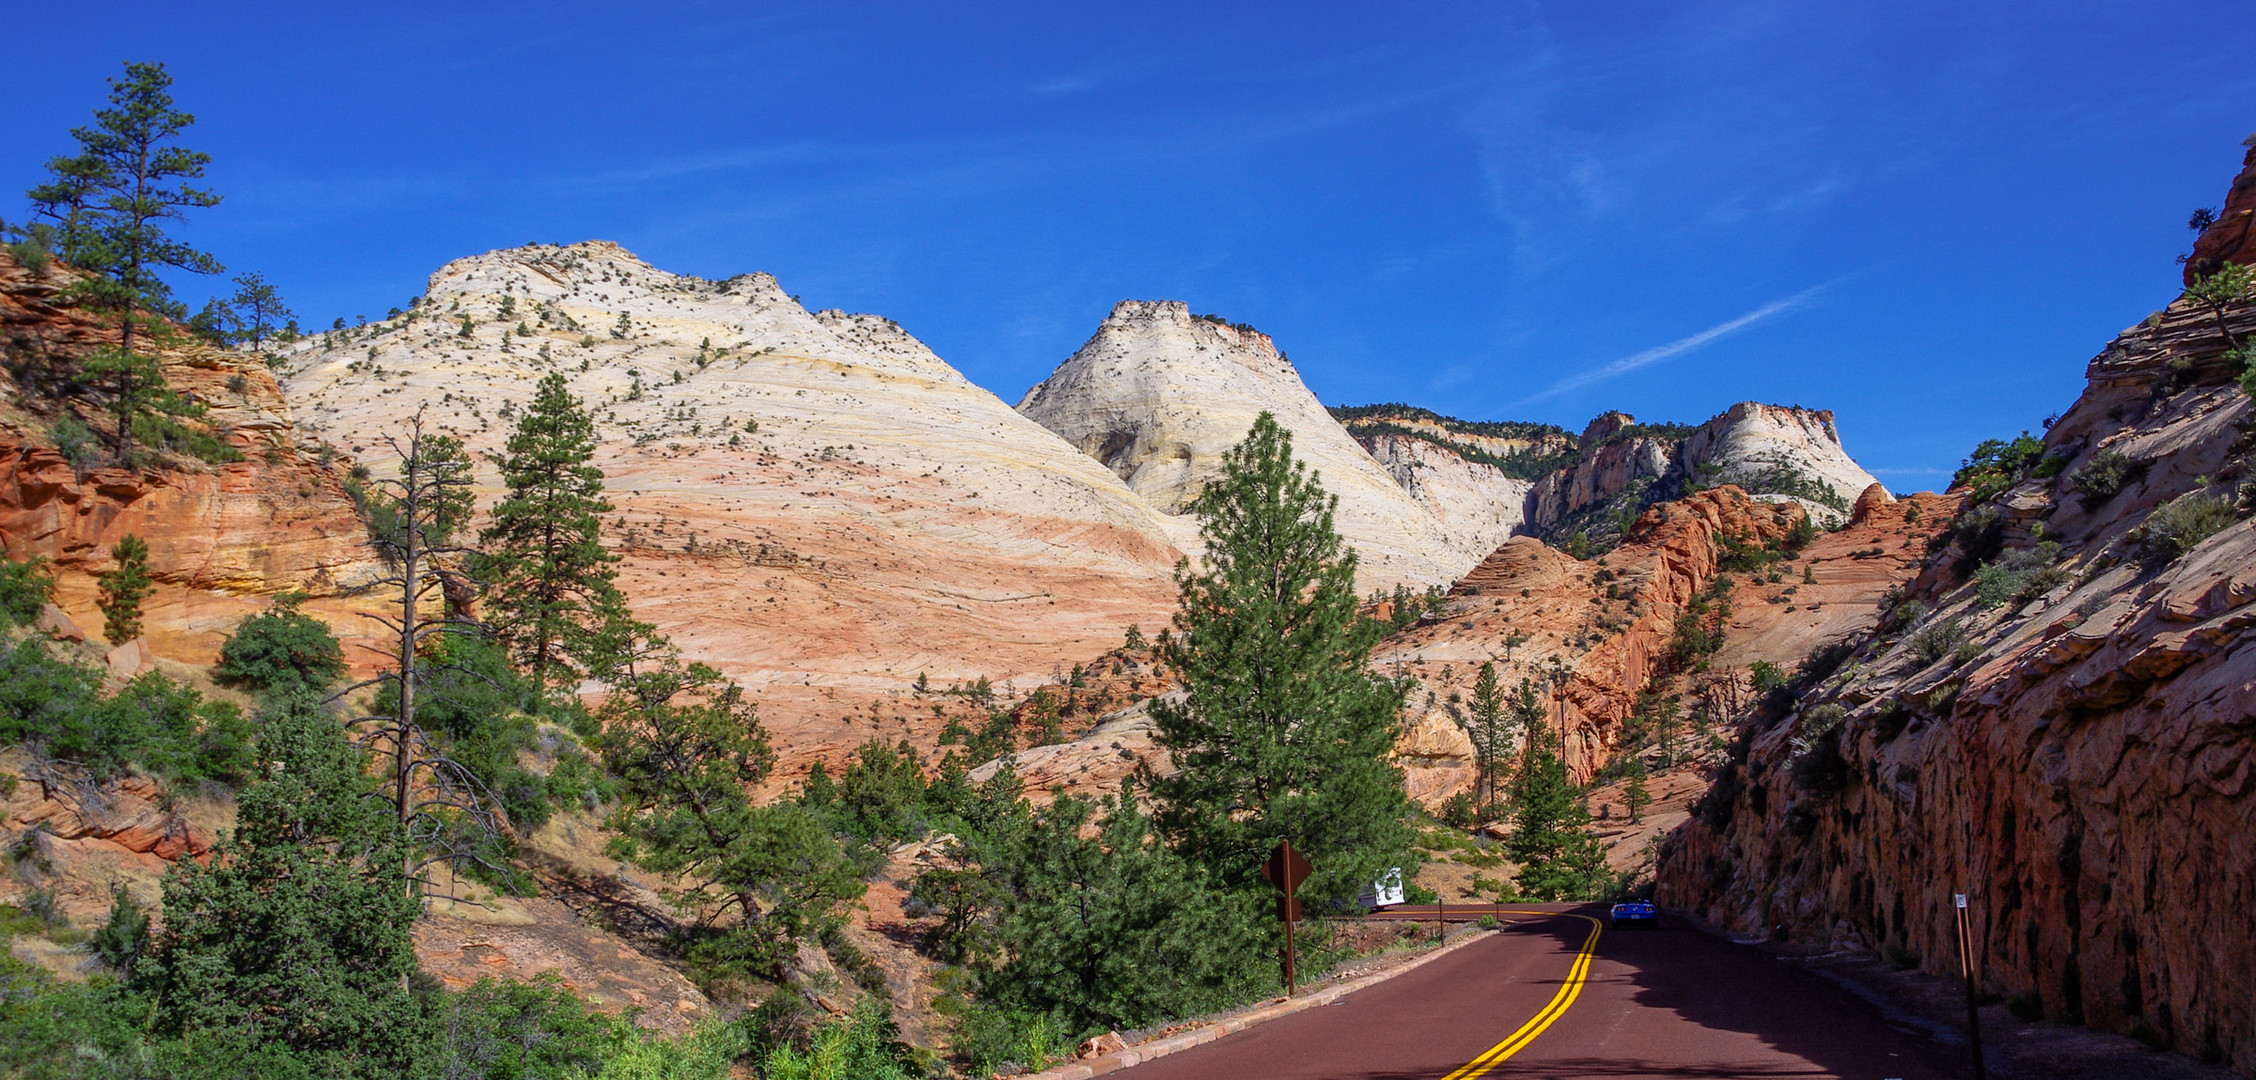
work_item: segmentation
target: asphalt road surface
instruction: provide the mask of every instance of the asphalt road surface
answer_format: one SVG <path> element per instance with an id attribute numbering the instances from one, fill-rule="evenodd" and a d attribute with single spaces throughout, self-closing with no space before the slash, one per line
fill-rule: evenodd
<path id="1" fill-rule="evenodd" d="M 1873 1006 L 1819 976 L 1665 918 L 1660 930 L 1604 930 L 1605 905 L 1514 905 L 1513 928 L 1329 1005 L 1289 1016 L 1120 1073 L 1127 1080 L 1505 1080 L 1509 1078 L 1720 1078 L 1841 1077 L 1853 1080 L 1929 1080 L 1962 1076 L 1963 1054 L 1890 1026 Z"/>

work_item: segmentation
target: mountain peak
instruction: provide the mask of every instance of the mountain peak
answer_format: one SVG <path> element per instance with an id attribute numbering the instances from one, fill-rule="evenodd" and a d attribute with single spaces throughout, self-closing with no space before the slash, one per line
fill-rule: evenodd
<path id="1" fill-rule="evenodd" d="M 1268 334 L 1217 315 L 1193 315 L 1185 302 L 1126 300 L 1116 305 L 1087 342 L 1020 401 L 1018 411 L 1091 455 L 1164 513 L 1183 514 L 1219 471 L 1222 453 L 1242 440 L 1259 413 L 1269 412 L 1294 436 L 1294 452 L 1319 472 L 1326 488 L 1341 496 L 1336 524 L 1344 539 L 1361 553 L 1365 585 L 1443 583 L 1478 562 L 1492 544 L 1453 534 L 1399 485 L 1324 408 Z"/>

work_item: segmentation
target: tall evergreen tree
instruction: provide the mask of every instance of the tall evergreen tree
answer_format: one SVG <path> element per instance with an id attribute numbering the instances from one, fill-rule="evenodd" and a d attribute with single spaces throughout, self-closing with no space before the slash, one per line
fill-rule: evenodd
<path id="1" fill-rule="evenodd" d="M 1641 809 L 1652 801 L 1647 781 L 1649 773 L 1643 761 L 1642 754 L 1632 752 L 1624 769 L 1623 799 L 1631 824 L 1641 823 Z"/>
<path id="2" fill-rule="evenodd" d="M 1513 741 L 1512 720 L 1508 715 L 1505 692 L 1500 684 L 1493 661 L 1486 661 L 1478 669 L 1472 695 L 1468 732 L 1475 753 L 1478 799 L 1482 806 L 1494 805 L 1501 781 L 1507 769 Z"/>
<path id="3" fill-rule="evenodd" d="M 1518 778 L 1526 775 L 1531 767 L 1536 748 L 1543 743 L 1548 734 L 1545 723 L 1549 713 L 1534 679 L 1523 677 L 1518 681 L 1511 702 L 1512 717 L 1520 729 L 1521 764 L 1515 775 L 1514 785 L 1516 790 Z"/>
<path id="4" fill-rule="evenodd" d="M 50 163 L 51 184 L 33 190 L 32 198 L 43 207 L 69 206 L 62 220 L 79 220 L 90 226 L 91 239 L 77 247 L 79 260 L 103 275 L 81 298 L 120 313 L 120 351 L 133 353 L 136 321 L 144 309 L 172 313 L 169 288 L 156 272 L 165 267 L 210 275 L 223 269 L 215 258 L 167 235 L 165 222 L 183 220 L 187 210 L 214 207 L 221 197 L 185 183 L 202 178 L 210 156 L 177 145 L 176 140 L 195 118 L 174 108 L 169 89 L 173 80 L 160 63 L 126 63 L 123 77 L 110 79 L 110 107 L 96 111 L 94 124 L 71 131 L 82 147 L 80 155 Z M 91 185 L 91 206 L 54 201 L 56 185 L 66 193 L 74 183 Z"/>
<path id="5" fill-rule="evenodd" d="M 624 602 L 612 581 L 617 558 L 599 544 L 600 515 L 613 509 L 603 497 L 603 471 L 590 463 L 596 446 L 593 419 L 570 393 L 564 375 L 553 372 L 542 379 L 531 402 L 517 423 L 499 463 L 508 494 L 493 508 L 490 525 L 479 535 L 484 551 L 469 564 L 470 573 L 484 584 L 488 621 L 494 634 L 532 675 L 537 691 L 544 694 L 550 681 L 587 674 L 598 652 L 597 630 L 620 612 Z"/>
<path id="6" fill-rule="evenodd" d="M 141 604 L 153 590 L 153 582 L 148 569 L 148 546 L 137 535 L 127 534 L 112 547 L 111 554 L 115 567 L 96 576 L 100 592 L 98 605 L 104 616 L 104 636 L 114 644 L 121 644 L 141 635 Z"/>
<path id="7" fill-rule="evenodd" d="M 272 285 L 257 270 L 237 276 L 234 281 L 238 289 L 228 302 L 237 323 L 236 338 L 251 343 L 254 353 L 262 354 L 265 340 L 279 332 L 295 318 Z"/>
<path id="8" fill-rule="evenodd" d="M 1598 841 L 1583 828 L 1591 821 L 1588 809 L 1562 761 L 1547 744 L 1536 747 L 1517 786 L 1514 831 L 1506 846 L 1508 856 L 1519 865 L 1518 886 L 1521 895 L 1534 900 L 1568 900 L 1593 898 L 1602 885 L 1606 862 Z"/>
<path id="9" fill-rule="evenodd" d="M 208 865 L 185 859 L 176 863 L 164 886 L 164 918 L 133 981 L 155 999 L 155 1026 L 209 1061 L 235 1059 L 246 1063 L 242 1075 L 301 1074 L 348 1077 L 390 1077 L 419 1074 L 433 1039 L 425 1004 L 409 987 L 418 965 L 409 932 L 422 907 L 419 899 L 400 886 L 407 835 L 384 801 L 372 798 L 365 757 L 310 694 L 277 701 L 258 738 L 259 780 L 242 791 L 234 834 L 217 847 Z"/>
<path id="10" fill-rule="evenodd" d="M 1317 870 L 1301 896 L 1316 901 L 1353 898 L 1388 868 L 1405 865 L 1409 844 L 1402 776 L 1391 763 L 1404 689 L 1365 666 L 1384 627 L 1360 614 L 1355 587 L 1356 558 L 1333 529 L 1334 499 L 1292 454 L 1290 434 L 1264 412 L 1241 444 L 1224 454 L 1223 473 L 1195 502 L 1205 541 L 1205 571 L 1178 566 L 1181 608 L 1161 649 L 1163 664 L 1180 675 L 1188 697 L 1152 708 L 1159 738 L 1181 771 L 1172 777 L 1147 777 L 1158 803 L 1155 821 L 1182 853 L 1234 883 L 1248 883 L 1277 841 L 1288 838 L 1311 858 Z"/>

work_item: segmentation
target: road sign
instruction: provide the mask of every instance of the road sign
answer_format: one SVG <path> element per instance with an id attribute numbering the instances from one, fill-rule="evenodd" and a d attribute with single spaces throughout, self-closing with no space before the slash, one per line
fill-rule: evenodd
<path id="1" fill-rule="evenodd" d="M 1307 879 L 1314 868 L 1286 839 L 1279 844 L 1262 868 L 1263 877 L 1288 896 L 1292 895 Z"/>
<path id="2" fill-rule="evenodd" d="M 1282 841 L 1262 867 L 1262 876 L 1282 892 L 1277 907 L 1278 916 L 1290 923 L 1301 919 L 1300 903 L 1294 894 L 1312 872 L 1312 865 L 1286 841 Z"/>
<path id="3" fill-rule="evenodd" d="M 1282 840 L 1262 868 L 1263 877 L 1280 890 L 1278 914 L 1285 927 L 1285 970 L 1288 997 L 1296 990 L 1294 924 L 1302 917 L 1295 892 L 1308 878 L 1313 869 L 1308 860 L 1295 850 L 1288 839 Z"/>

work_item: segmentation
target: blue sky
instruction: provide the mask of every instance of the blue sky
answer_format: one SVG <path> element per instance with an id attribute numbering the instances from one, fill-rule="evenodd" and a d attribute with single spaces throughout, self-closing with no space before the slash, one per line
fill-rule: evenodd
<path id="1" fill-rule="evenodd" d="M 77 7 L 30 7 L 14 15 L 9 105 L 0 115 L 0 191 L 22 191 L 97 105 L 122 59 L 164 60 L 225 202 L 182 231 L 236 269 L 263 269 L 310 324 L 400 305 L 446 259 L 528 241 L 617 240 L 661 268 L 713 277 L 767 269 L 809 304 L 891 315 L 972 378 L 1011 401 L 1078 346 L 1119 298 L 1174 298 L 1271 332 L 1326 403 L 1402 400 L 1471 418 L 1582 422 L 1615 407 L 1648 419 L 1699 420 L 1742 398 L 1834 408 L 1850 452 L 1899 490 L 1937 486 L 1975 440 L 2035 426 L 2079 392 L 2084 363 L 2114 333 L 2174 297 L 2189 211 L 2220 202 L 2256 120 L 2256 20 L 2222 2 L 1674 3 L 960 5 L 534 4 L 508 5 L 107 4 L 97 29 Z"/>

